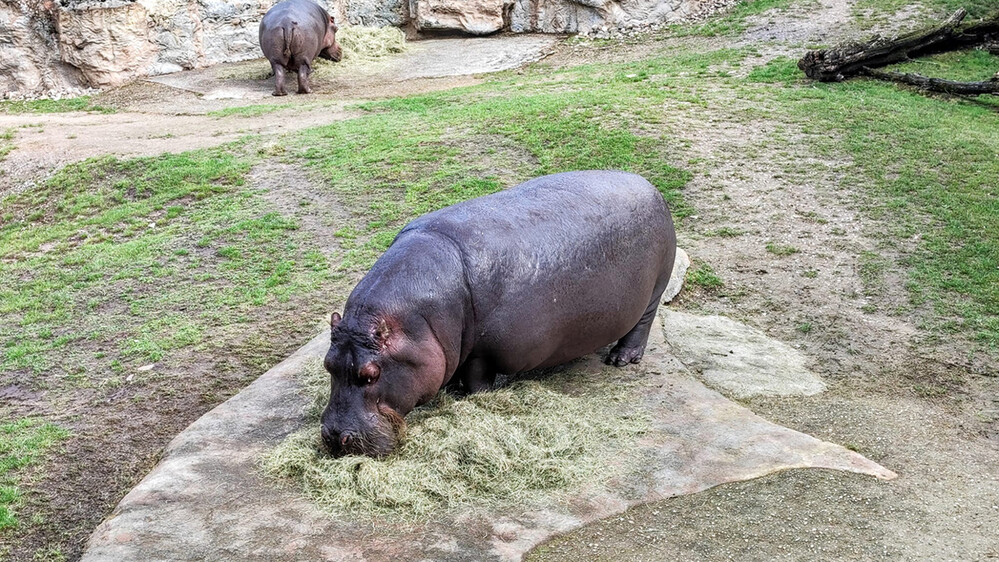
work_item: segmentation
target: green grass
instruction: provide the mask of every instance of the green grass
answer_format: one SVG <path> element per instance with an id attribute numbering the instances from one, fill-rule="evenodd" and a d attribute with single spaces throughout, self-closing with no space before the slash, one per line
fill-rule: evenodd
<path id="1" fill-rule="evenodd" d="M 23 418 L 14 421 L 0 424 L 0 531 L 16 527 L 19 523 L 16 511 L 23 501 L 22 482 L 26 470 L 38 464 L 46 453 L 69 435 L 67 431 L 52 424 L 29 418 Z"/>
<path id="2" fill-rule="evenodd" d="M 79 97 L 56 100 L 48 99 L 21 101 L 0 101 L 0 113 L 38 113 L 42 114 L 49 113 L 57 113 L 79 111 L 88 111 L 104 113 L 113 113 L 114 109 L 93 104 L 90 96 Z"/>
<path id="3" fill-rule="evenodd" d="M 984 50 L 974 49 L 962 51 L 954 51 L 930 56 L 887 67 L 886 70 L 892 70 L 900 72 L 921 74 L 932 77 L 962 81 L 986 81 L 993 77 L 999 70 L 999 58 Z"/>
<path id="4" fill-rule="evenodd" d="M 710 236 L 725 237 L 725 238 L 736 237 L 744 235 L 746 231 L 738 228 L 732 227 L 722 227 L 705 233 Z"/>
<path id="5" fill-rule="evenodd" d="M 799 249 L 791 245 L 786 245 L 770 242 L 765 245 L 766 251 L 777 256 L 788 256 L 799 252 Z"/>
<path id="6" fill-rule="evenodd" d="M 4 161 L 6 157 L 15 147 L 14 143 L 12 141 L 14 137 L 14 132 L 11 128 L 0 133 L 0 164 Z M 1 171 L 0 175 L 2 175 Z"/>
<path id="7" fill-rule="evenodd" d="M 970 22 L 977 18 L 981 18 L 997 10 L 997 6 L 993 0 L 857 0 L 852 9 L 855 15 L 860 16 L 862 22 L 877 22 L 886 23 L 890 21 L 893 14 L 903 10 L 915 10 L 919 17 L 914 20 L 915 27 L 925 26 L 937 24 L 960 8 L 965 8 L 969 12 L 964 22 Z"/>
<path id="8" fill-rule="evenodd" d="M 721 278 L 716 274 L 711 266 L 707 264 L 700 264 L 698 267 L 689 269 L 686 275 L 685 282 L 690 286 L 699 287 L 703 289 L 711 291 L 721 288 L 723 285 Z"/>
<path id="9" fill-rule="evenodd" d="M 779 11 L 788 9 L 794 4 L 796 0 L 741 0 L 735 6 L 716 17 L 711 18 L 703 23 L 694 25 L 686 24 L 677 24 L 670 28 L 671 35 L 679 37 L 690 36 L 712 37 L 719 36 L 732 36 L 740 34 L 748 28 L 748 18 L 759 15 L 770 10 Z M 806 3 L 799 1 L 796 3 L 801 4 Z"/>
<path id="10" fill-rule="evenodd" d="M 675 81 L 676 91 L 665 91 L 657 78 L 676 76 L 693 64 L 701 75 L 714 75 L 713 64 L 723 64 L 734 55 L 730 51 L 703 55 L 687 53 L 633 64 L 588 66 L 563 71 L 531 70 L 524 75 L 505 74 L 485 85 L 426 95 L 359 105 L 370 115 L 303 132 L 296 155 L 316 168 L 342 201 L 364 217 L 338 231 L 346 254 L 338 266 L 343 271 L 364 271 L 385 248 L 401 227 L 415 216 L 467 199 L 493 192 L 538 175 L 578 169 L 621 169 L 645 175 L 663 193 L 678 219 L 691 213 L 680 192 L 691 174 L 673 165 L 681 147 L 669 134 L 656 126 L 663 119 L 654 104 L 678 97 L 685 103 L 698 104 L 695 76 Z"/>
<path id="11" fill-rule="evenodd" d="M 249 118 L 255 117 L 269 113 L 295 107 L 295 104 L 260 104 L 253 105 L 230 107 L 219 110 L 208 112 L 207 115 L 217 117 L 237 116 Z"/>
<path id="12" fill-rule="evenodd" d="M 316 398 L 305 429 L 294 434 L 265 456 L 262 463 L 267 473 L 292 480 L 314 502 L 328 511 L 380 517 L 388 515 L 411 520 L 464 505 L 523 505 L 568 492 L 586 483 L 599 484 L 622 471 L 625 464 L 614 461 L 633 447 L 638 437 L 647 430 L 649 420 L 621 412 L 626 385 L 608 383 L 600 373 L 560 373 L 457 399 L 444 393 L 408 415 L 406 438 L 398 450 L 384 459 L 350 456 L 334 459 L 318 451 L 318 420 L 329 394 L 329 376 L 318 362 L 306 370 L 307 383 Z M 570 394 L 562 387 L 572 387 Z"/>
<path id="13" fill-rule="evenodd" d="M 46 377 L 49 385 L 74 376 L 73 365 L 86 365 L 88 379 L 105 380 L 115 378 L 112 361 L 157 361 L 173 350 L 202 345 L 211 332 L 264 305 L 316 289 L 330 275 L 327 260 L 301 241 L 296 220 L 272 210 L 243 184 L 252 158 L 230 153 L 231 148 L 123 161 L 108 157 L 68 166 L 39 188 L 0 201 L 0 257 L 6 265 L 0 272 L 0 312 L 6 320 L 0 328 L 0 370 L 27 370 Z M 96 365 L 89 356 L 94 347 L 106 352 Z"/>
<path id="14" fill-rule="evenodd" d="M 999 342 L 999 246 L 999 134 L 999 118 L 994 100 L 983 97 L 969 99 L 928 95 L 912 89 L 870 80 L 858 79 L 836 84 L 805 83 L 790 85 L 780 83 L 756 93 L 757 99 L 766 100 L 768 107 L 760 116 L 796 122 L 810 135 L 811 150 L 824 154 L 846 154 L 853 164 L 843 183 L 845 188 L 859 189 L 869 218 L 879 224 L 878 233 L 886 244 L 898 246 L 897 241 L 918 239 L 915 249 L 905 253 L 902 264 L 907 269 L 908 287 L 914 307 L 929 307 L 929 325 L 934 331 L 964 333 L 995 350 Z M 994 57 L 980 53 L 958 53 L 910 63 L 910 68 L 932 66 L 940 76 L 965 77 L 980 75 Z M 791 68 L 795 63 L 792 59 L 777 59 L 770 66 Z"/>

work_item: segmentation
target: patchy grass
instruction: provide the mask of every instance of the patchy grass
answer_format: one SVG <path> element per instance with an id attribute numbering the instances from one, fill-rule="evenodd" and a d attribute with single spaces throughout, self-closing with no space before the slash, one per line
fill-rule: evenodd
<path id="1" fill-rule="evenodd" d="M 911 27 L 916 28 L 937 24 L 960 8 L 965 8 L 969 12 L 964 22 L 970 22 L 975 19 L 984 17 L 997 9 L 994 0 L 857 0 L 853 7 L 854 14 L 859 17 L 862 22 L 888 23 L 893 15 L 902 11 L 915 11 L 916 16 Z"/>
<path id="2" fill-rule="evenodd" d="M 221 117 L 236 116 L 248 118 L 255 117 L 269 113 L 295 107 L 295 104 L 258 104 L 253 105 L 229 107 L 219 110 L 208 112 L 206 115 L 217 117 Z"/>
<path id="3" fill-rule="evenodd" d="M 921 58 L 890 66 L 885 69 L 901 72 L 922 74 L 931 77 L 963 81 L 986 81 L 993 77 L 999 70 L 999 56 L 992 55 L 987 51 L 979 49 L 948 52 Z"/>
<path id="4" fill-rule="evenodd" d="M 48 99 L 16 101 L 0 101 L 0 113 L 38 113 L 42 114 L 81 111 L 105 113 L 114 113 L 115 109 L 93 104 L 90 96 L 83 96 L 79 97 L 62 99 L 58 100 Z"/>
<path id="5" fill-rule="evenodd" d="M 685 281 L 689 286 L 698 287 L 706 290 L 711 291 L 721 288 L 723 285 L 721 278 L 716 274 L 711 266 L 707 264 L 701 264 L 697 267 L 688 269 L 686 276 Z"/>
<path id="6" fill-rule="evenodd" d="M 747 29 L 749 25 L 748 18 L 770 11 L 781 11 L 787 9 L 793 4 L 795 0 L 741 0 L 734 7 L 717 17 L 711 18 L 703 23 L 695 25 L 685 24 L 676 24 L 670 28 L 670 34 L 677 37 L 694 36 L 709 37 L 738 35 Z"/>
<path id="7" fill-rule="evenodd" d="M 635 439 L 647 429 L 647 420 L 617 412 L 624 395 L 621 385 L 596 384 L 582 373 L 557 375 L 537 381 L 521 381 L 504 388 L 456 399 L 445 393 L 407 415 L 407 438 L 397 451 L 383 460 L 354 455 L 335 459 L 318 453 L 317 431 L 320 408 L 313 408 L 306 430 L 293 434 L 264 458 L 263 467 L 269 474 L 294 480 L 308 497 L 326 510 L 371 516 L 384 515 L 413 519 L 462 505 L 526 504 L 588 484 L 599 484 L 624 469 L 613 459 L 633 446 Z M 317 405 L 328 400 L 328 375 L 317 361 L 307 372 L 310 387 L 317 391 Z M 571 377 L 576 392 L 568 395 L 558 389 L 559 382 Z"/>
<path id="8" fill-rule="evenodd" d="M 772 242 L 767 242 L 765 246 L 766 251 L 777 256 L 788 256 L 799 252 L 800 250 L 792 245 L 785 245 Z"/>
<path id="9" fill-rule="evenodd" d="M 746 232 L 745 230 L 733 227 L 723 227 L 716 229 L 712 230 L 706 233 L 707 235 L 727 238 L 736 237 L 744 235 Z"/>
<path id="10" fill-rule="evenodd" d="M 12 142 L 14 137 L 14 129 L 8 129 L 0 133 L 0 164 L 4 161 L 6 157 L 15 147 L 14 143 Z M 2 175 L 1 171 L 0 175 Z"/>
<path id="11" fill-rule="evenodd" d="M 338 231 L 347 254 L 339 266 L 342 271 L 364 271 L 387 246 L 401 227 L 415 216 L 473 197 L 487 194 L 534 176 L 576 169 L 623 169 L 644 175 L 664 193 L 676 218 L 690 213 L 679 192 L 691 174 L 671 165 L 675 142 L 661 132 L 638 134 L 626 124 L 654 118 L 649 100 L 664 99 L 663 90 L 649 79 L 659 72 L 679 72 L 685 60 L 672 58 L 631 65 L 585 67 L 559 73 L 557 88 L 547 82 L 549 73 L 534 69 L 529 79 L 534 85 L 525 88 L 523 78 L 502 78 L 490 84 L 428 95 L 362 104 L 371 115 L 307 131 L 301 135 L 298 155 L 317 168 L 342 201 L 363 212 L 365 218 Z M 497 147 L 482 147 L 475 140 L 496 139 Z M 518 158 L 504 157 L 504 150 L 514 150 Z M 702 63 L 706 69 L 715 56 L 709 55 Z"/>
<path id="12" fill-rule="evenodd" d="M 880 224 L 879 233 L 885 243 L 904 253 L 902 264 L 908 271 L 908 287 L 913 305 L 931 308 L 928 322 L 932 329 L 964 333 L 996 350 L 999 343 L 999 238 L 999 136 L 995 135 L 999 122 L 993 100 L 930 95 L 878 81 L 858 79 L 836 84 L 775 85 L 756 93 L 759 100 L 772 100 L 761 116 L 796 121 L 810 134 L 811 149 L 821 153 L 845 153 L 855 162 L 843 185 L 864 187 L 867 215 Z M 991 64 L 982 53 L 960 53 L 909 64 L 934 66 L 942 76 L 968 76 Z M 772 63 L 791 67 L 791 59 Z M 912 251 L 903 240 L 916 240 Z M 944 67 L 953 62 L 953 71 Z"/>
<path id="13" fill-rule="evenodd" d="M 46 453 L 69 435 L 67 431 L 52 424 L 29 418 L 24 418 L 0 424 L 0 531 L 16 527 L 19 523 L 15 511 L 22 501 L 22 480 L 25 470 L 37 464 Z"/>
<path id="14" fill-rule="evenodd" d="M 325 258 L 312 252 L 295 234 L 298 224 L 292 219 L 272 211 L 242 185 L 251 162 L 224 149 L 123 161 L 108 157 L 66 167 L 40 188 L 2 200 L 0 210 L 0 312 L 7 321 L 0 328 L 0 370 L 28 370 L 47 379 L 46 385 L 82 378 L 96 384 L 116 379 L 114 364 L 158 361 L 172 350 L 200 346 L 213 329 L 232 323 L 256 308 L 312 290 L 328 275 Z M 99 348 L 104 359 L 89 357 Z"/>

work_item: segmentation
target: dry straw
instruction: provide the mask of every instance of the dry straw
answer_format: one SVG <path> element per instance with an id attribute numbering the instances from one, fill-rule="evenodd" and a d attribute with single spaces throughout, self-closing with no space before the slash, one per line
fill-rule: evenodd
<path id="1" fill-rule="evenodd" d="M 376 515 L 395 514 L 409 519 L 464 505 L 488 506 L 536 501 L 615 476 L 623 469 L 612 461 L 623 449 L 630 446 L 647 427 L 646 419 L 623 414 L 621 385 L 591 384 L 587 394 L 572 396 L 554 389 L 559 381 L 585 379 L 586 373 L 562 374 L 549 379 L 516 382 L 505 388 L 456 399 L 442 392 L 433 402 L 412 412 L 407 418 L 409 426 L 405 443 L 391 456 L 382 460 L 355 456 L 334 459 L 318 453 L 318 414 L 328 395 L 328 377 L 319 365 L 308 369 L 310 390 L 318 396 L 306 428 L 292 435 L 266 456 L 262 465 L 269 474 L 294 480 L 309 498 L 329 511 Z"/>

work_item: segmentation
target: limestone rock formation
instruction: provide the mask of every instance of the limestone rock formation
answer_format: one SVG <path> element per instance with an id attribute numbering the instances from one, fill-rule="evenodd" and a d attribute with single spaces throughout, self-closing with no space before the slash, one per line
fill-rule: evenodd
<path id="1" fill-rule="evenodd" d="M 144 7 L 137 3 L 127 3 L 110 7 L 73 10 L 61 9 L 57 21 L 57 36 L 62 61 L 79 69 L 89 86 L 98 87 L 118 85 L 138 72 L 147 70 L 156 57 L 155 45 L 148 41 L 146 25 L 147 14 Z"/>
<path id="2" fill-rule="evenodd" d="M 0 0 L 0 98 L 6 92 L 46 92 L 61 93 L 79 83 L 80 77 L 75 68 L 61 62 L 55 28 L 55 12 L 57 8 L 54 0 Z"/>
<path id="3" fill-rule="evenodd" d="M 277 0 L 0 0 L 0 97 L 35 95 L 71 90 L 78 86 L 101 87 L 117 85 L 141 76 L 155 75 L 260 57 L 257 35 L 260 18 Z M 316 0 L 343 24 L 374 26 L 410 26 L 421 32 L 453 32 L 483 36 L 500 31 L 552 33 L 607 33 L 607 29 L 627 29 L 680 21 L 735 0 Z"/>
<path id="4" fill-rule="evenodd" d="M 474 35 L 485 35 L 497 32 L 505 27 L 504 7 L 508 0 L 410 0 L 410 14 L 414 25 L 418 31 L 438 31 L 443 30 L 458 31 Z"/>

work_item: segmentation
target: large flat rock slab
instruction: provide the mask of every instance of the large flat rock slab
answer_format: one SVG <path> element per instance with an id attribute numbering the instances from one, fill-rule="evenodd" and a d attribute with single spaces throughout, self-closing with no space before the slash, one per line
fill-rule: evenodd
<path id="1" fill-rule="evenodd" d="M 723 316 L 696 315 L 678 311 L 663 311 L 665 336 L 672 350 L 682 362 L 711 387 L 738 398 L 757 396 L 806 396 L 825 391 L 825 385 L 819 377 L 806 368 L 806 356 L 784 343 L 771 338 L 759 330 Z"/>
<path id="2" fill-rule="evenodd" d="M 328 346 L 328 334 L 321 334 L 281 364 L 267 372 L 245 390 L 196 421 L 169 445 L 160 464 L 122 500 L 111 516 L 95 530 L 83 559 L 88 562 L 134 560 L 341 560 L 345 561 L 422 560 L 515 560 L 547 538 L 642 503 L 692 493 L 727 482 L 749 479 L 784 469 L 810 467 L 845 470 L 890 480 L 894 473 L 850 450 L 771 423 L 704 385 L 673 355 L 663 339 L 660 320 L 667 315 L 662 308 L 643 363 L 620 370 L 602 365 L 597 354 L 578 361 L 572 368 L 601 377 L 623 377 L 634 389 L 634 399 L 651 420 L 651 427 L 634 450 L 621 461 L 634 468 L 629 475 L 539 506 L 500 509 L 472 506 L 417 525 L 393 521 L 359 522 L 354 518 L 339 518 L 319 510 L 292 487 L 262 475 L 258 467 L 261 454 L 301 427 L 309 398 L 296 378 L 306 364 L 323 356 Z"/>

